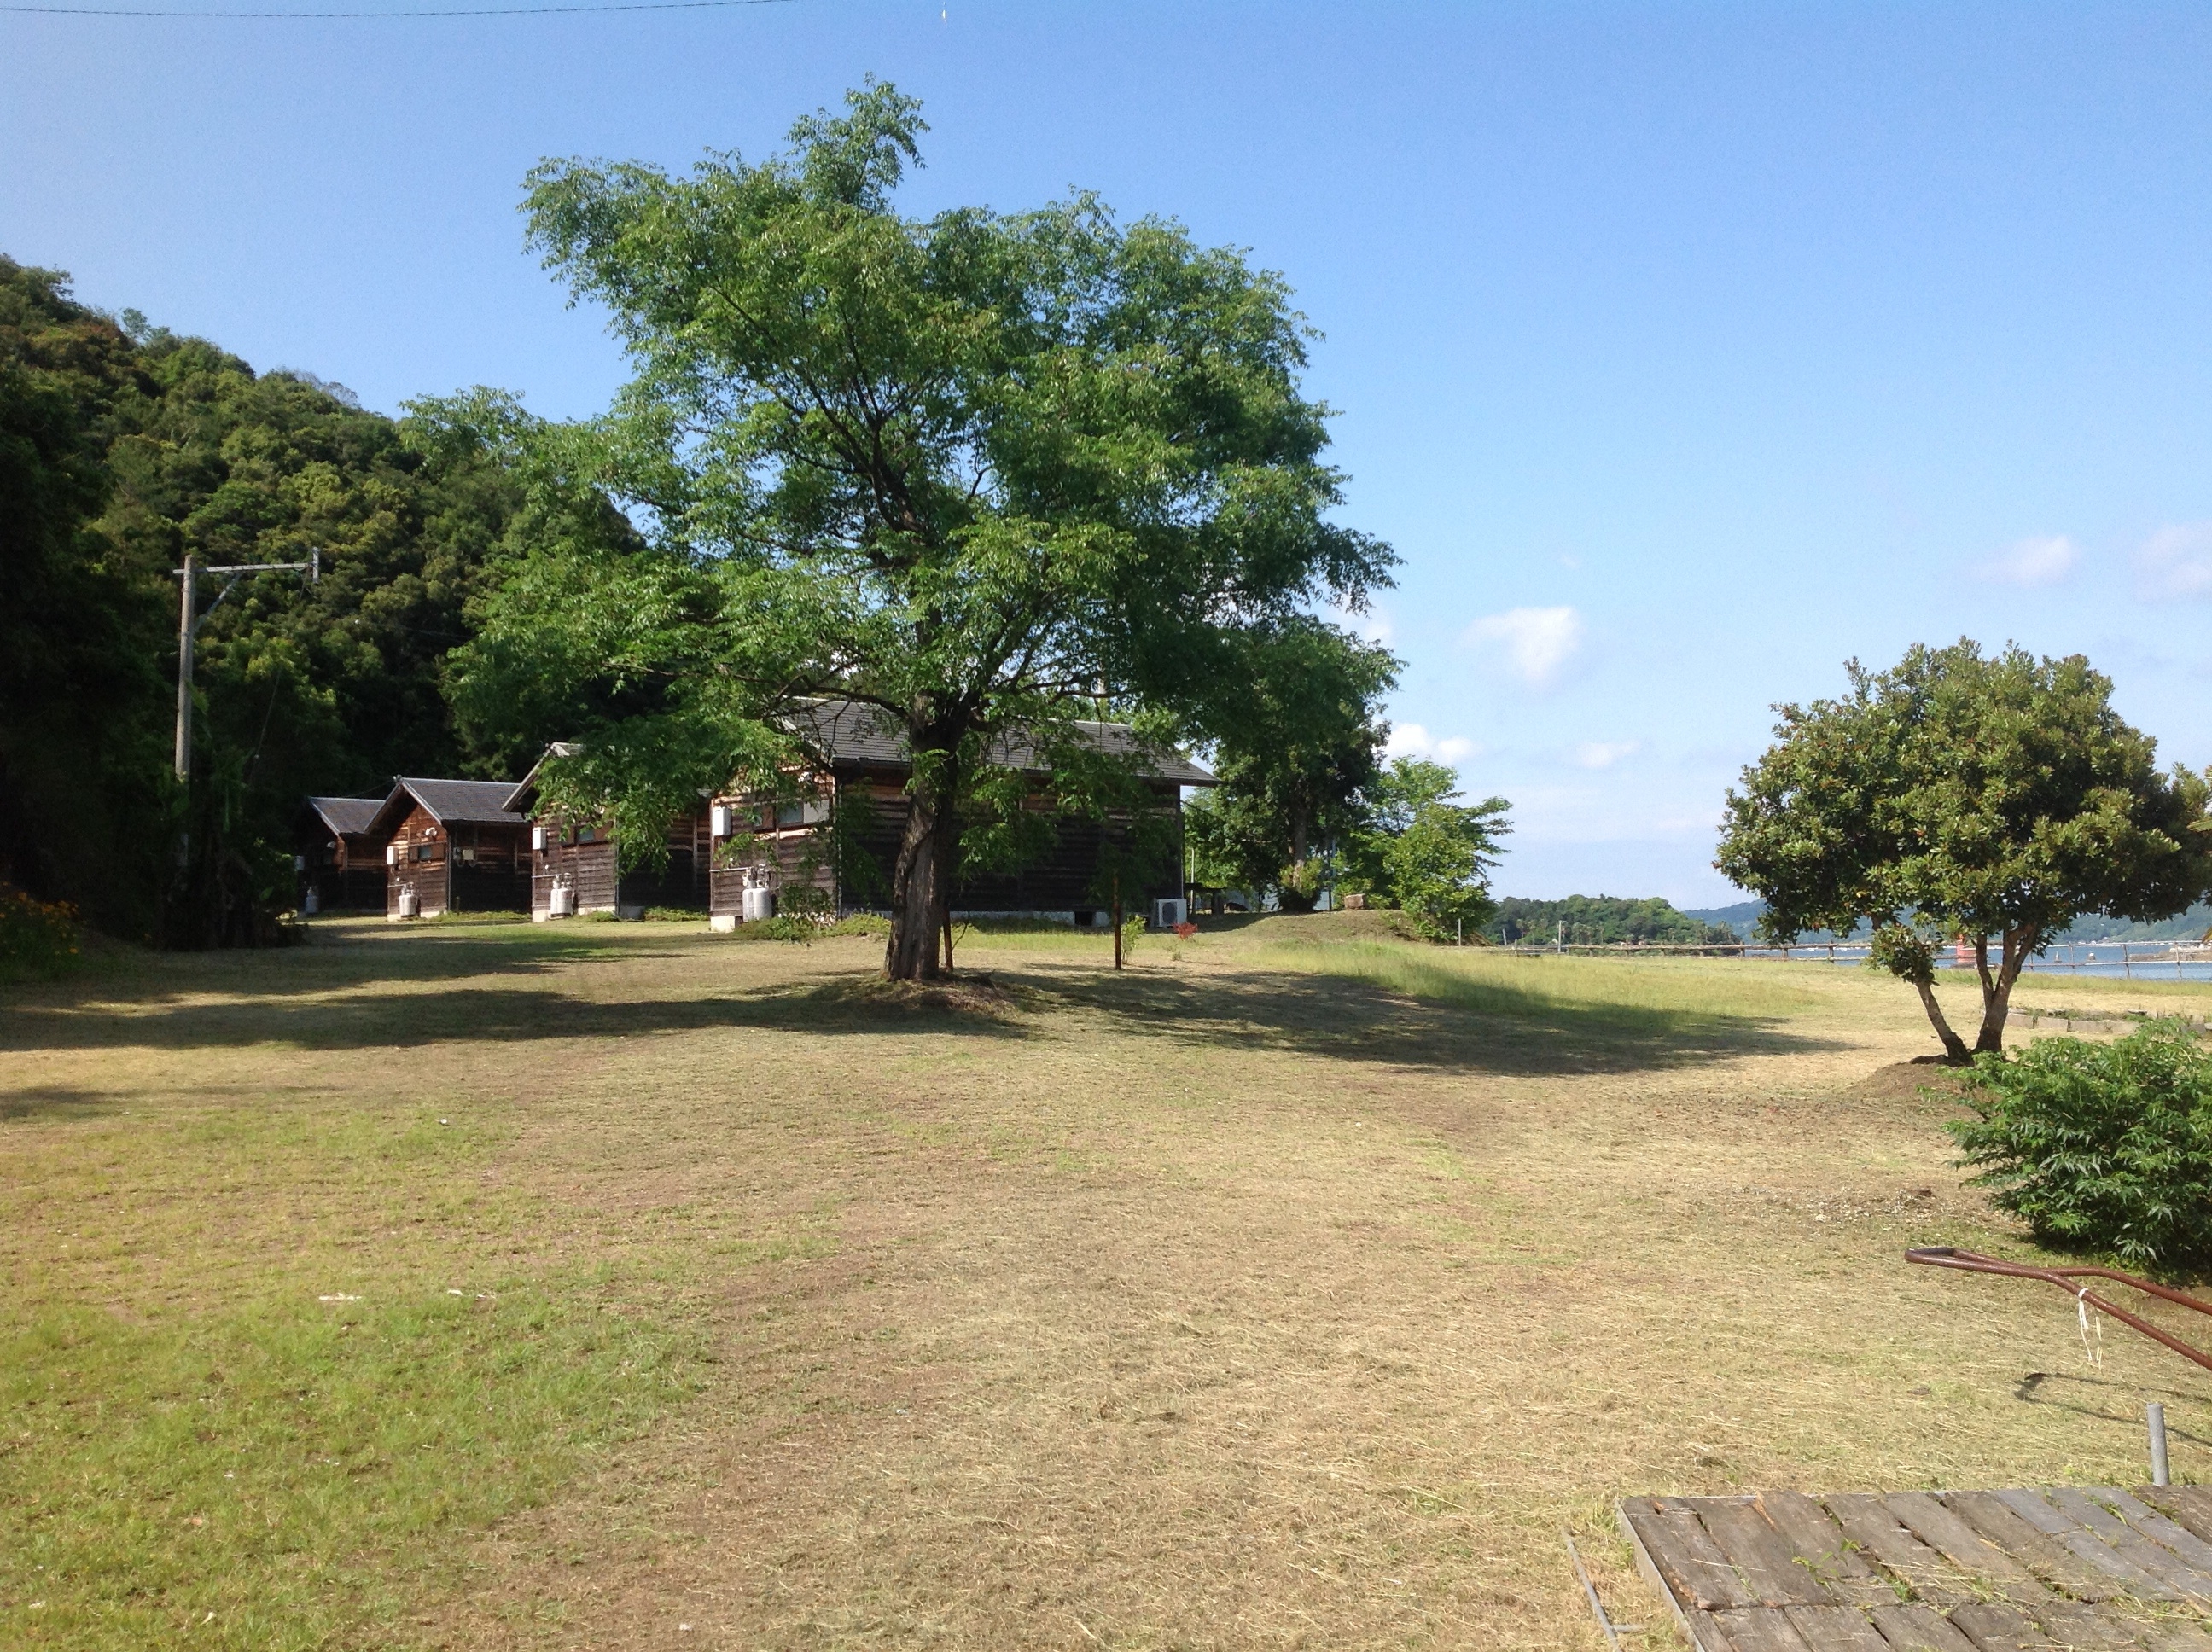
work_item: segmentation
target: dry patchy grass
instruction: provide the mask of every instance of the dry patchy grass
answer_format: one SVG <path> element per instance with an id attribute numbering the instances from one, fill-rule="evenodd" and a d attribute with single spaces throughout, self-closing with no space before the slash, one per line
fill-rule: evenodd
<path id="1" fill-rule="evenodd" d="M 740 946 L 674 926 L 329 930 L 316 947 L 264 957 L 147 960 L 93 983 L 29 989 L 0 1017 L 0 1240 L 9 1407 L 0 1452 L 0 1642 L 33 1646 L 351 1644 L 462 1648 L 939 1645 L 1596 1647 L 1557 1530 L 1576 1527 L 1618 1617 L 1658 1621 L 1610 1530 L 1619 1494 L 2136 1479 L 2142 1400 L 2165 1400 L 2185 1475 L 2212 1468 L 2212 1394 L 2172 1356 L 2113 1337 L 2088 1367 L 2063 1297 L 1903 1266 L 1907 1244 L 2021 1245 L 1951 1169 L 1939 1076 L 1897 1065 L 1934 1047 L 1907 991 L 1825 964 L 1502 958 L 1385 944 L 1366 926 L 1316 918 L 1147 939 L 1121 977 L 1104 969 L 1110 938 L 967 935 L 960 961 L 991 981 L 934 995 L 882 991 L 871 940 Z"/>

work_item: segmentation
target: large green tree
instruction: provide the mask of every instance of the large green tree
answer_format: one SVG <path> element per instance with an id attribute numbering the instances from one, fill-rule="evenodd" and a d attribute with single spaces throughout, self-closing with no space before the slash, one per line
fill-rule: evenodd
<path id="1" fill-rule="evenodd" d="M 1379 895 L 1407 913 L 1421 932 L 1434 939 L 1455 938 L 1488 922 L 1497 908 L 1488 884 L 1504 837 L 1511 829 L 1506 799 L 1495 796 L 1474 804 L 1462 803 L 1457 772 L 1447 765 L 1402 756 L 1378 773 L 1367 788 L 1365 819 L 1350 838 L 1346 880 L 1354 887 Z"/>
<path id="2" fill-rule="evenodd" d="M 1343 844 L 1366 817 L 1366 792 L 1382 775 L 1381 752 L 1388 733 L 1381 701 L 1396 682 L 1397 662 L 1388 651 L 1310 616 L 1297 615 L 1279 624 L 1255 628 L 1241 640 L 1232 667 L 1222 675 L 1200 715 L 1220 785 L 1197 812 L 1194 834 L 1208 882 L 1229 883 L 1255 890 L 1275 885 L 1285 909 L 1310 909 L 1321 883 L 1314 857 L 1328 843 Z"/>
<path id="3" fill-rule="evenodd" d="M 1850 662 L 1850 693 L 1839 699 L 1781 707 L 1777 742 L 1729 793 L 1717 868 L 1769 903 L 1761 926 L 1775 940 L 1814 928 L 1848 932 L 1863 920 L 1873 926 L 1875 962 L 1914 985 L 1949 1059 L 1963 1062 L 1971 1051 L 1944 1016 L 1933 988 L 1936 949 L 1957 937 L 1972 945 L 1983 1004 L 1974 1051 L 2001 1050 L 2010 994 L 2021 968 L 2077 916 L 2092 914 L 2149 920 L 2184 911 L 2212 888 L 2212 828 L 2205 777 L 2184 768 L 2159 772 L 2154 739 L 2124 723 L 2111 706 L 2112 683 L 2079 656 L 2039 659 L 2013 646 L 1990 658 L 1966 640 L 1941 649 L 1916 645 L 1895 669 L 1877 674 Z"/>
<path id="4" fill-rule="evenodd" d="M 999 738 L 1012 730 L 1073 764 L 1085 748 L 1079 724 L 1099 695 L 1170 714 L 1201 708 L 1249 636 L 1328 600 L 1358 604 L 1393 561 L 1384 546 L 1329 521 L 1341 480 L 1323 461 L 1327 410 L 1299 392 L 1309 332 L 1280 280 L 1158 219 L 1125 224 L 1086 195 L 1012 216 L 967 208 L 910 219 L 892 201 L 925 129 L 915 101 L 878 84 L 793 128 L 790 151 L 757 162 L 715 154 L 680 179 L 645 165 L 551 161 L 533 173 L 527 203 L 532 238 L 579 301 L 604 307 L 636 374 L 604 419 L 528 437 L 546 485 L 596 490 L 640 525 L 642 549 L 560 552 L 508 585 L 469 669 L 496 654 L 507 678 L 591 678 L 595 701 L 616 708 L 586 732 L 599 804 L 623 793 L 668 799 L 763 757 L 750 731 L 806 695 L 831 694 L 874 708 L 913 752 L 908 811 L 891 879 L 890 975 L 932 975 L 957 847 L 957 800 L 978 790 Z"/>

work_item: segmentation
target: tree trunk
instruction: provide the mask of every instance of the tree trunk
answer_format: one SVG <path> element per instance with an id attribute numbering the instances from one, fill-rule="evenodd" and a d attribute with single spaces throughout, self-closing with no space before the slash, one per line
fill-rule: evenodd
<path id="1" fill-rule="evenodd" d="M 2002 1053 L 2004 1028 L 2008 1016 L 2009 997 L 2036 938 L 2035 930 L 2026 928 L 2006 931 L 2003 936 L 2003 958 L 1993 978 L 1987 963 L 1986 937 L 1978 938 L 1977 957 L 1983 987 L 1983 1017 L 1975 1049 L 1977 1053 Z"/>
<path id="2" fill-rule="evenodd" d="M 893 872 L 890 905 L 891 932 L 886 947 L 885 974 L 892 980 L 936 979 L 939 974 L 939 945 L 949 920 L 948 837 L 955 829 L 947 804 L 952 790 L 945 774 L 927 772 L 933 766 L 918 762 L 909 793 L 909 807 Z"/>
<path id="3" fill-rule="evenodd" d="M 1954 1064 L 1965 1065 L 1970 1059 L 1970 1052 L 1964 1042 L 1950 1026 L 1937 1001 L 1931 979 L 1915 981 L 1923 1005 L 1945 1049 L 1947 1059 Z"/>

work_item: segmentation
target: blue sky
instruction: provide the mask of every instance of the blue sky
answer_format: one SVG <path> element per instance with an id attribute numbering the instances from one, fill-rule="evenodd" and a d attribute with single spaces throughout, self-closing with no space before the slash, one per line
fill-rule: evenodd
<path id="1" fill-rule="evenodd" d="M 549 415 L 594 411 L 622 376 L 617 352 L 523 252 L 515 208 L 522 173 L 544 154 L 587 154 L 686 165 L 704 148 L 772 148 L 792 119 L 873 72 L 924 98 L 933 129 L 909 210 L 970 202 L 1016 210 L 1080 185 L 1129 214 L 1164 213 L 1285 273 L 1320 329 L 1310 386 L 1339 410 L 1336 458 L 1352 477 L 1346 519 L 1392 541 L 1406 564 L 1372 621 L 1407 662 L 1394 713 L 1401 745 L 1455 761 L 1470 791 L 1516 804 L 1504 893 L 1662 894 L 1689 905 L 1735 898 L 1709 865 L 1722 792 L 1767 738 L 1770 703 L 1835 692 L 1847 656 L 1887 665 L 1911 642 L 1958 637 L 2090 655 L 2170 761 L 2212 763 L 2212 13 L 2077 6 L 1043 6 L 799 0 L 708 10 L 471 20 L 197 21 L 0 15 L 0 251 L 75 273 L 79 296 L 349 384 L 374 407 L 478 382 L 514 388 Z"/>

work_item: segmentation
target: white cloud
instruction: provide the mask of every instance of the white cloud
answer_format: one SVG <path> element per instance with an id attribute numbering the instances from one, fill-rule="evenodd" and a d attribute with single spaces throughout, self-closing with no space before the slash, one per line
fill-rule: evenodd
<path id="1" fill-rule="evenodd" d="M 2028 587 L 2045 586 L 2063 580 L 2073 569 L 2079 559 L 2079 549 L 2065 535 L 2024 538 L 1981 564 L 1979 570 L 1984 577 L 2001 582 Z"/>
<path id="2" fill-rule="evenodd" d="M 2136 559 L 2140 592 L 2145 600 L 2212 597 L 2212 521 L 2166 525 L 2152 534 L 2142 547 Z"/>
<path id="3" fill-rule="evenodd" d="M 1455 765 L 1478 754 L 1480 749 L 1474 742 L 1462 737 L 1435 738 L 1422 724 L 1405 723 L 1394 726 L 1385 749 L 1389 756 L 1413 756 Z"/>
<path id="4" fill-rule="evenodd" d="M 1604 769 L 1636 753 L 1640 748 L 1640 743 L 1632 740 L 1622 742 L 1583 742 L 1575 748 L 1572 759 L 1577 766 L 1590 769 Z"/>
<path id="5" fill-rule="evenodd" d="M 1498 651 L 1512 672 L 1532 688 L 1543 689 L 1553 685 L 1581 647 L 1583 630 L 1583 618 L 1571 605 L 1545 608 L 1517 608 L 1477 620 L 1466 634 L 1466 641 Z"/>

